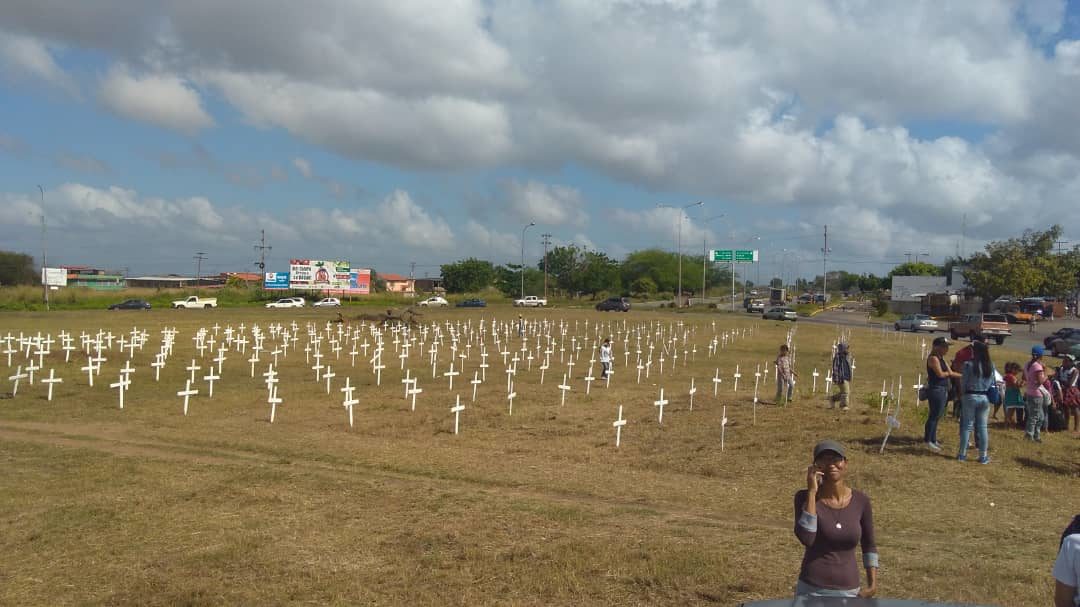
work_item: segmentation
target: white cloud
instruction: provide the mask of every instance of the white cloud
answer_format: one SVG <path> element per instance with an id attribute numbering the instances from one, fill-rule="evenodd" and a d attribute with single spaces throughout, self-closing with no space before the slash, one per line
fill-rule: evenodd
<path id="1" fill-rule="evenodd" d="M 46 84 L 74 97 L 79 95 L 78 85 L 71 76 L 56 63 L 51 49 L 43 42 L 35 38 L 5 34 L 0 31 L 0 69 L 11 77 L 18 79 L 28 79 Z"/>
<path id="2" fill-rule="evenodd" d="M 214 125 L 213 118 L 204 110 L 199 93 L 182 77 L 172 74 L 150 74 L 139 76 L 131 74 L 125 66 L 113 66 L 102 81 L 99 93 L 102 103 L 113 112 L 125 117 L 189 134 Z"/>
<path id="3" fill-rule="evenodd" d="M 470 219 L 466 224 L 464 230 L 465 239 L 462 245 L 465 250 L 460 252 L 459 257 L 463 258 L 470 255 L 489 260 L 495 263 L 520 263 L 521 247 L 520 236 L 507 232 L 502 232 L 489 228 L 475 220 Z"/>
<path id="4" fill-rule="evenodd" d="M 302 157 L 295 157 L 292 161 L 293 165 L 300 174 L 300 175 L 306 179 L 312 178 L 313 172 L 310 162 Z"/>
<path id="5" fill-rule="evenodd" d="M 401 252 L 420 250 L 447 252 L 455 249 L 455 237 L 452 229 L 442 218 L 434 217 L 414 201 L 407 192 L 399 190 L 392 193 L 370 208 L 348 209 L 335 208 L 328 211 L 320 209 L 306 209 L 298 224 L 310 240 L 323 239 L 328 232 L 342 238 L 349 239 L 360 247 L 372 251 L 385 247 L 397 247 Z"/>
<path id="6" fill-rule="evenodd" d="M 82 155 L 65 152 L 62 152 L 56 155 L 55 160 L 57 165 L 69 170 L 86 173 L 92 173 L 101 174 L 110 172 L 110 167 L 108 163 L 91 155 Z"/>
<path id="7" fill-rule="evenodd" d="M 508 209 L 521 221 L 533 221 L 541 225 L 583 227 L 588 221 L 584 200 L 577 189 L 564 186 L 543 184 L 535 181 L 528 181 L 524 183 L 514 180 L 504 184 L 503 191 Z"/>

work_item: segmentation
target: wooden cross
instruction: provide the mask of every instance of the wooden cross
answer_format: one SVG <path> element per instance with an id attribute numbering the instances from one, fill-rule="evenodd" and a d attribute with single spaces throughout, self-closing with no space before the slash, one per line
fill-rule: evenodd
<path id="1" fill-rule="evenodd" d="M 571 390 L 571 386 L 567 385 L 566 381 L 567 379 L 567 374 L 564 373 L 563 381 L 558 387 L 561 391 L 561 399 L 560 406 L 565 406 L 565 397 L 567 391 Z"/>
<path id="2" fill-rule="evenodd" d="M 121 373 L 118 382 L 112 383 L 108 387 L 118 389 L 119 393 L 119 408 L 124 409 L 124 395 L 131 382 L 127 375 Z"/>
<path id="3" fill-rule="evenodd" d="M 477 388 L 480 383 L 482 383 L 479 377 L 479 372 L 474 370 L 474 379 L 469 381 L 472 385 L 472 402 L 476 401 L 477 392 Z"/>
<path id="4" fill-rule="evenodd" d="M 512 415 L 513 407 L 513 399 L 517 396 L 515 391 L 513 389 L 513 385 L 511 382 L 510 391 L 507 397 L 509 401 L 509 415 Z"/>
<path id="5" fill-rule="evenodd" d="M 326 382 L 326 389 L 328 396 L 331 392 L 331 381 L 333 377 L 336 377 L 336 375 L 332 370 L 331 366 L 327 364 L 326 372 L 322 375 Z"/>
<path id="6" fill-rule="evenodd" d="M 218 350 L 218 356 L 213 359 L 212 360 L 218 364 L 217 373 L 220 375 L 222 371 L 222 367 L 223 363 L 227 358 L 225 355 L 225 349 L 223 348 Z"/>
<path id="7" fill-rule="evenodd" d="M 455 404 L 451 409 L 455 416 L 454 429 L 454 433 L 456 436 L 459 432 L 459 424 L 460 414 L 466 407 L 460 403 L 460 395 L 456 395 L 456 399 Z"/>
<path id="8" fill-rule="evenodd" d="M 177 396 L 181 396 L 184 398 L 183 413 L 186 416 L 188 412 L 189 400 L 191 396 L 197 395 L 200 391 L 191 389 L 191 380 L 188 379 L 184 390 L 177 392 Z"/>
<path id="9" fill-rule="evenodd" d="M 412 381 L 413 387 L 407 391 L 411 398 L 411 410 L 415 412 L 416 399 L 416 395 L 421 393 L 424 391 L 418 387 L 418 379 L 414 378 Z"/>
<path id="10" fill-rule="evenodd" d="M 722 380 L 719 375 L 719 370 L 720 369 L 716 368 L 714 376 L 715 377 L 711 379 L 714 385 L 714 397 L 717 397 L 718 388 Z"/>
<path id="11" fill-rule="evenodd" d="M 191 365 L 186 368 L 190 373 L 189 381 L 194 382 L 195 380 L 195 371 L 201 370 L 201 366 L 198 366 L 195 359 L 192 359 Z"/>
<path id="12" fill-rule="evenodd" d="M 729 421 L 726 415 L 726 405 L 724 405 L 723 410 L 721 424 L 721 448 L 722 452 L 724 451 L 725 435 L 725 431 Z"/>
<path id="13" fill-rule="evenodd" d="M 616 445 L 617 449 L 620 445 L 621 439 L 621 431 L 622 427 L 626 425 L 627 421 L 622 417 L 623 406 L 619 405 L 618 415 L 616 420 L 613 423 L 613 425 L 616 430 Z"/>
<path id="14" fill-rule="evenodd" d="M 454 377 L 460 374 L 460 372 L 454 370 L 454 365 L 452 360 L 451 362 L 450 369 L 446 372 L 443 373 L 443 376 L 449 378 L 449 390 L 452 391 L 453 389 L 453 385 Z"/>
<path id="15" fill-rule="evenodd" d="M 641 376 L 641 371 L 646 368 L 639 357 L 638 362 L 636 367 L 637 371 L 637 384 L 640 384 Z"/>
<path id="16" fill-rule="evenodd" d="M 276 406 L 282 403 L 283 399 L 277 396 L 276 386 L 271 388 L 267 401 L 271 406 L 271 409 L 269 422 L 272 424 L 274 422 L 276 414 Z"/>
<path id="17" fill-rule="evenodd" d="M 589 372 L 584 379 L 586 383 L 587 387 L 586 392 L 587 396 L 590 392 L 591 384 L 596 379 L 592 375 L 592 369 L 590 368 Z"/>
<path id="18" fill-rule="evenodd" d="M 8 379 L 14 382 L 12 395 L 13 397 L 17 395 L 20 380 L 28 377 L 28 374 L 24 373 L 21 365 L 19 365 L 15 374 L 9 377 Z"/>
<path id="19" fill-rule="evenodd" d="M 53 395 L 53 384 L 63 382 L 62 378 L 58 378 L 54 376 L 55 370 L 51 368 L 49 371 L 49 376 L 46 378 L 42 378 L 41 383 L 47 384 L 48 388 L 48 393 L 47 400 L 51 402 Z"/>
<path id="20" fill-rule="evenodd" d="M 345 394 L 343 405 L 348 411 L 348 416 L 350 429 L 354 427 L 353 410 L 353 406 L 359 403 L 359 400 L 354 398 L 353 394 L 355 387 L 350 385 L 350 379 L 347 375 L 344 387 L 339 390 Z"/>
<path id="21" fill-rule="evenodd" d="M 692 412 L 693 408 L 693 398 L 696 393 L 697 389 L 695 386 L 695 381 L 693 377 L 691 380 L 691 386 L 689 392 L 689 408 Z"/>
<path id="22" fill-rule="evenodd" d="M 734 380 L 733 391 L 737 392 L 738 381 L 741 377 L 741 373 L 739 371 L 739 365 L 737 364 L 736 372 L 733 374 Z"/>
<path id="23" fill-rule="evenodd" d="M 89 357 L 87 366 L 81 367 L 80 370 L 88 373 L 88 378 L 89 386 L 93 388 L 93 379 L 95 374 L 96 368 L 94 363 L 94 359 Z"/>
<path id="24" fill-rule="evenodd" d="M 655 406 L 659 407 L 659 417 L 658 421 L 661 425 L 662 423 L 664 407 L 670 402 L 664 399 L 664 389 L 661 387 L 660 392 L 659 399 L 653 403 Z"/>
<path id="25" fill-rule="evenodd" d="M 37 366 L 32 359 L 26 369 L 28 376 L 28 381 L 31 386 L 34 385 L 35 376 L 35 372 L 42 367 Z"/>

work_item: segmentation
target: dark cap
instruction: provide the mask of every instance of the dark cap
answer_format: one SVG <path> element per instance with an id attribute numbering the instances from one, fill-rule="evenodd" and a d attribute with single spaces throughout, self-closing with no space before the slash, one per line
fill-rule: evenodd
<path id="1" fill-rule="evenodd" d="M 947 346 L 951 344 L 950 340 L 943 336 L 934 339 L 932 345 L 935 346 L 940 346 L 944 345 Z"/>
<path id="2" fill-rule="evenodd" d="M 824 440 L 815 445 L 813 453 L 814 459 L 817 459 L 823 452 L 830 451 L 834 452 L 841 456 L 846 458 L 845 449 L 839 442 L 832 440 Z"/>

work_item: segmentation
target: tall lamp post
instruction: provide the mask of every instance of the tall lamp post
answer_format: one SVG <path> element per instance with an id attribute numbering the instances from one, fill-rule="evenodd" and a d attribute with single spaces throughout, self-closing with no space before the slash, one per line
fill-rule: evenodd
<path id="1" fill-rule="evenodd" d="M 680 207 L 662 204 L 657 205 L 658 208 L 672 208 L 677 209 L 679 213 L 678 220 L 677 240 L 678 258 L 678 292 L 676 296 L 676 306 L 682 308 L 682 260 L 681 237 L 681 227 L 684 214 L 684 210 L 696 206 L 702 206 L 704 203 L 700 201 Z"/>
<path id="2" fill-rule="evenodd" d="M 521 274 L 521 297 L 523 300 L 525 296 L 524 291 L 524 271 L 525 267 L 524 262 L 524 245 L 525 233 L 529 227 L 535 226 L 535 222 L 531 222 L 522 229 L 521 243 L 521 266 L 520 270 Z"/>

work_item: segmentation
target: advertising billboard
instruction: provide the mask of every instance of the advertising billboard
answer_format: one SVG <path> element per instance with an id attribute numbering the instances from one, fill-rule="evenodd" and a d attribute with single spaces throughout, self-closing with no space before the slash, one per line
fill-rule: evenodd
<path id="1" fill-rule="evenodd" d="M 348 289 L 350 284 L 350 266 L 348 262 L 338 261 L 292 259 L 290 263 L 289 282 L 289 288 L 296 289 L 343 290 Z"/>
<path id="2" fill-rule="evenodd" d="M 264 274 L 264 289 L 273 290 L 284 290 L 289 288 L 289 272 L 268 272 Z"/>
<path id="3" fill-rule="evenodd" d="M 350 270 L 350 279 L 349 294 L 364 295 L 370 294 L 371 290 L 371 269 L 357 269 L 355 268 Z"/>
<path id="4" fill-rule="evenodd" d="M 67 287 L 67 270 L 63 268 L 42 268 L 42 282 L 46 285 L 52 287 Z"/>

